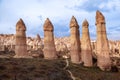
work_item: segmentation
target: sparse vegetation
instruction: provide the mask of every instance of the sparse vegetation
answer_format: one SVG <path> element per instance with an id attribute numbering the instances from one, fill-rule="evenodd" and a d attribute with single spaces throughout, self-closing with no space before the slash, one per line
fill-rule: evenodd
<path id="1" fill-rule="evenodd" d="M 64 68 L 66 64 L 64 59 L 48 60 L 38 58 L 28 59 L 22 59 L 6 58 L 0 58 L 0 80 L 73 80 L 70 78 L 70 74 L 67 71 L 62 68 Z M 84 67 L 81 65 L 77 65 L 70 62 L 70 66 L 66 69 L 69 69 L 76 78 L 78 80 L 80 79 L 85 80 L 120 80 L 120 69 L 119 72 L 105 72 L 100 70 L 99 68 L 95 67 L 89 67 L 91 68 Z"/>
<path id="2" fill-rule="evenodd" d="M 71 79 L 68 73 L 64 70 L 63 71 L 63 67 L 65 66 L 65 64 L 64 60 L 48 60 L 35 58 L 31 59 L 22 59 L 6 58 L 0 58 L 0 80 L 71 80 Z"/>
<path id="3" fill-rule="evenodd" d="M 120 80 L 120 75 L 119 77 L 120 73 L 120 69 L 119 68 L 119 72 L 114 72 L 110 71 L 108 72 L 102 71 L 97 67 L 88 67 L 90 68 L 86 67 L 81 66 L 83 65 L 78 65 L 71 63 L 70 64 L 70 65 L 68 69 L 75 75 L 73 76 L 77 76 L 76 77 L 81 79 L 82 80 Z"/>

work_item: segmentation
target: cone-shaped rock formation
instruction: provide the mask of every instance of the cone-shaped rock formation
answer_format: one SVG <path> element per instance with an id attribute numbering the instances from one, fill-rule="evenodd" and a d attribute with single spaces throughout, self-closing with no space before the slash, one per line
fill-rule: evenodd
<path id="1" fill-rule="evenodd" d="M 15 48 L 15 52 L 16 56 L 15 54 L 14 58 L 30 58 L 29 53 L 28 55 L 27 50 L 26 38 L 26 34 L 25 30 L 26 32 L 26 27 L 22 19 L 21 19 L 17 22 L 16 27 L 16 37 Z"/>
<path id="2" fill-rule="evenodd" d="M 39 34 L 37 34 L 36 39 L 39 41 L 41 41 L 41 38 Z"/>
<path id="3" fill-rule="evenodd" d="M 82 25 L 82 33 L 81 46 L 81 58 L 84 64 L 84 66 L 91 67 L 93 65 L 92 62 L 92 49 L 90 39 L 88 25 L 89 27 L 89 24 L 87 20 L 84 20 L 84 21 Z"/>
<path id="4" fill-rule="evenodd" d="M 97 34 L 96 46 L 97 58 L 97 62 L 98 60 L 97 64 L 100 69 L 105 71 L 106 70 L 110 70 L 111 66 L 111 62 L 109 52 L 109 46 L 106 32 L 105 19 L 105 18 L 101 12 L 99 11 L 97 11 L 96 14 L 96 20 Z"/>
<path id="5" fill-rule="evenodd" d="M 80 63 L 81 61 L 80 47 L 80 39 L 79 30 L 79 26 L 75 17 L 73 15 L 72 18 L 70 22 L 70 27 L 71 37 L 70 35 L 71 43 L 71 50 L 70 48 L 71 61 L 74 63 Z"/>
<path id="6" fill-rule="evenodd" d="M 53 59 L 57 58 L 55 45 L 54 40 L 54 33 L 53 35 L 54 28 L 50 20 L 47 18 L 44 24 L 44 58 L 47 59 Z"/>

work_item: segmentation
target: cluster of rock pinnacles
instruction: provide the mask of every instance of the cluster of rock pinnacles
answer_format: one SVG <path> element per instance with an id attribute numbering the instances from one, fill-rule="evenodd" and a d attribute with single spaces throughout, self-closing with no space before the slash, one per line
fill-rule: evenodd
<path id="1" fill-rule="evenodd" d="M 82 38 L 80 43 L 80 41 L 79 26 L 75 17 L 73 16 L 70 22 L 70 30 L 71 36 L 70 34 L 71 44 L 71 51 L 70 49 L 71 62 L 74 63 L 78 64 L 83 63 L 84 66 L 89 67 L 93 66 L 92 55 L 92 50 L 90 42 L 89 29 L 89 24 L 87 20 L 84 20 L 82 24 Z M 105 19 L 103 15 L 100 11 L 97 11 L 96 14 L 96 18 L 97 36 L 96 44 L 97 60 L 97 66 L 102 70 L 109 70 L 111 67 L 111 62 L 109 52 L 109 48 L 108 41 L 106 33 Z M 54 28 L 50 20 L 47 18 L 43 26 L 44 32 L 44 58 L 47 59 L 56 59 L 57 57 L 57 55 L 54 40 L 54 33 L 53 35 Z M 31 56 L 27 53 L 26 36 L 26 27 L 22 19 L 21 19 L 17 22 L 16 27 L 16 37 L 15 54 L 17 54 L 13 57 L 18 58 L 31 58 Z"/>

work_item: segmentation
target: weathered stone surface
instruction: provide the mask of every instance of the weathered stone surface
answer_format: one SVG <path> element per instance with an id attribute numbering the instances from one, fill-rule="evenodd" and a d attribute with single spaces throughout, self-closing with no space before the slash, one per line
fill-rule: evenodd
<path id="1" fill-rule="evenodd" d="M 37 34 L 36 38 L 33 39 L 33 50 L 38 50 L 36 49 L 41 48 L 41 42 L 42 42 L 39 34 Z"/>
<path id="2" fill-rule="evenodd" d="M 37 34 L 36 39 L 37 40 L 40 42 L 41 40 L 41 38 L 39 34 Z"/>
<path id="3" fill-rule="evenodd" d="M 93 65 L 92 60 L 92 49 L 90 39 L 88 25 L 89 27 L 89 24 L 87 20 L 84 20 L 84 21 L 82 25 L 82 33 L 81 46 L 81 58 L 84 64 L 84 66 L 91 67 Z"/>
<path id="4" fill-rule="evenodd" d="M 4 50 L 4 47 L 8 48 L 10 52 L 12 50 L 13 51 L 15 48 L 14 47 L 15 46 L 14 42 L 15 42 L 15 38 L 13 34 L 0 34 L 0 45 L 1 47 L 0 47 L 1 49 Z M 9 47 L 9 48 L 8 47 Z"/>
<path id="5" fill-rule="evenodd" d="M 65 40 L 70 38 L 55 38 L 55 47 L 56 47 L 57 55 L 60 58 L 60 57 L 63 57 L 64 58 L 64 57 L 70 58 L 69 49 L 68 49 L 68 45 L 69 45 L 68 41 L 70 41 L 70 40 Z M 67 42 L 67 43 L 66 43 Z M 68 44 L 68 45 L 67 45 Z"/>
<path id="6" fill-rule="evenodd" d="M 4 45 L 0 45 L 0 51 L 5 51 L 5 46 Z"/>
<path id="7" fill-rule="evenodd" d="M 57 58 L 57 55 L 54 41 L 54 34 L 53 33 L 54 29 L 52 24 L 50 20 L 47 18 L 44 24 L 44 58 L 47 59 L 53 59 Z"/>
<path id="8" fill-rule="evenodd" d="M 14 58 L 30 58 L 29 54 L 27 52 L 27 48 L 26 39 L 26 35 L 25 30 L 26 32 L 26 27 L 22 19 L 21 19 L 17 22 L 16 27 L 16 37 L 15 48 L 15 52 L 16 56 L 15 54 Z"/>
<path id="9" fill-rule="evenodd" d="M 77 21 L 73 15 L 72 18 L 70 22 L 70 27 L 71 37 L 70 35 L 71 43 L 71 50 L 70 48 L 71 61 L 74 63 L 80 63 L 81 61 L 80 47 L 80 39 L 79 30 L 79 26 L 77 22 Z"/>
<path id="10" fill-rule="evenodd" d="M 5 51 L 5 47 L 4 49 L 5 46 L 9 51 L 8 53 L 12 51 L 13 53 L 15 50 L 15 35 L 13 34 L 0 34 L 0 45 L 1 51 Z M 60 38 L 54 38 L 55 40 L 56 51 L 59 52 L 65 52 L 66 56 L 67 54 L 69 58 L 70 56 L 70 52 L 71 44 L 70 37 L 62 37 Z M 42 37 L 40 42 L 38 42 L 38 41 L 35 36 L 35 38 L 33 37 L 28 37 L 26 38 L 27 40 L 27 52 L 29 52 L 29 53 L 32 57 L 32 52 L 37 51 L 39 52 L 39 49 L 43 50 L 44 45 L 43 42 L 44 42 Z M 111 41 L 110 39 L 109 44 L 110 51 L 109 51 L 110 53 L 110 57 L 115 57 L 120 58 L 120 50 L 119 52 L 120 46 L 120 41 Z M 95 40 L 91 40 L 92 49 L 93 53 L 92 51 L 92 55 L 94 58 L 98 58 L 96 56 L 96 42 Z M 38 49 L 37 46 L 35 50 L 33 47 L 35 45 L 38 44 Z"/>
<path id="11" fill-rule="evenodd" d="M 96 46 L 97 58 L 97 62 L 98 60 L 97 65 L 100 69 L 105 71 L 106 70 L 110 70 L 111 66 L 111 62 L 109 52 L 109 46 L 106 32 L 105 19 L 103 15 L 100 11 L 97 11 L 96 14 L 96 20 L 97 34 Z"/>

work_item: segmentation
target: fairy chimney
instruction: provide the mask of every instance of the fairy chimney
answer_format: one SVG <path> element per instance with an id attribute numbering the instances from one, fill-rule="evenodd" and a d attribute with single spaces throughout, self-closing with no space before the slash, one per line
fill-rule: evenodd
<path id="1" fill-rule="evenodd" d="M 99 11 L 97 11 L 96 14 L 96 20 L 97 34 L 96 46 L 97 58 L 97 66 L 102 70 L 104 71 L 107 70 L 105 71 L 110 70 L 111 66 L 111 62 L 109 52 L 109 47 L 106 31 L 105 18 L 101 12 Z"/>
<path id="2" fill-rule="evenodd" d="M 47 18 L 44 24 L 44 58 L 47 59 L 53 59 L 57 58 L 56 50 L 54 40 L 54 33 L 53 35 L 54 28 L 50 20 Z"/>
<path id="3" fill-rule="evenodd" d="M 90 40 L 89 29 L 88 28 L 89 24 L 87 20 L 84 20 L 84 21 L 82 25 L 82 33 L 81 46 L 81 57 L 82 61 L 84 64 L 84 66 L 89 67 L 91 67 L 93 65 L 92 62 L 92 49 Z"/>
<path id="4" fill-rule="evenodd" d="M 39 47 L 40 49 L 40 45 L 39 45 L 41 41 L 40 35 L 38 34 L 37 34 L 35 39 L 34 37 L 33 44 L 33 50 L 38 50 Z"/>
<path id="5" fill-rule="evenodd" d="M 29 53 L 28 55 L 27 50 L 26 38 L 26 34 L 25 30 L 26 32 L 26 27 L 22 19 L 21 19 L 17 22 L 16 27 L 16 32 L 15 39 L 16 37 L 15 48 L 15 54 L 17 54 L 13 57 L 16 58 L 30 58 Z"/>
<path id="6" fill-rule="evenodd" d="M 39 41 L 41 41 L 41 38 L 39 34 L 37 34 L 36 39 Z"/>
<path id="7" fill-rule="evenodd" d="M 80 49 L 80 37 L 79 30 L 79 26 L 75 17 L 73 15 L 72 18 L 70 22 L 70 30 L 71 36 L 70 37 L 71 41 L 71 45 L 70 54 L 72 63 L 76 63 L 77 64 L 81 62 L 81 58 Z"/>

